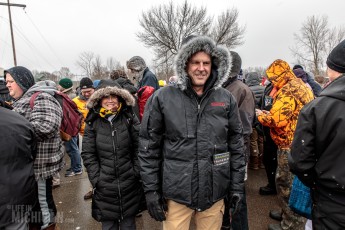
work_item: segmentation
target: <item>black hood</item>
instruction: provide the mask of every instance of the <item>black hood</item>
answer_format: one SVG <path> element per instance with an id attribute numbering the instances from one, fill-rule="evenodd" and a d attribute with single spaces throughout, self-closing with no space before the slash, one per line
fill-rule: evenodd
<path id="1" fill-rule="evenodd" d="M 325 88 L 323 90 L 320 95 L 320 97 L 323 96 L 327 96 L 339 99 L 340 100 L 345 101 L 345 74 L 343 74 L 332 82 Z"/>

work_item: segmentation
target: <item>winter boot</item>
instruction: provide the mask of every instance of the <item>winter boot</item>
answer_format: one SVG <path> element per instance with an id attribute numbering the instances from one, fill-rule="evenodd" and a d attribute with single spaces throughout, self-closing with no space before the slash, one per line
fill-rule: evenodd
<path id="1" fill-rule="evenodd" d="M 265 169 L 265 167 L 263 163 L 263 154 L 261 155 L 259 155 L 258 165 L 260 169 Z"/>
<path id="2" fill-rule="evenodd" d="M 249 169 L 258 170 L 259 168 L 259 157 L 257 156 L 250 156 L 248 167 Z"/>

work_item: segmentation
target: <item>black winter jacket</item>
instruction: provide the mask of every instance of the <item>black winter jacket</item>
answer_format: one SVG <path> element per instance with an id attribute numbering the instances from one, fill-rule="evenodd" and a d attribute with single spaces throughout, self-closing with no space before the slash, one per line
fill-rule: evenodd
<path id="1" fill-rule="evenodd" d="M 1 100 L 9 102 L 12 100 L 11 96 L 9 95 L 9 91 L 7 87 L 6 86 L 6 85 L 5 81 L 1 80 L 0 81 L 0 100 Z"/>
<path id="2" fill-rule="evenodd" d="M 133 96 L 126 90 L 115 87 L 107 87 L 98 90 L 91 96 L 87 105 L 90 110 L 86 120 L 86 127 L 83 139 L 82 157 L 88 173 L 89 179 L 94 189 L 94 194 L 92 200 L 92 216 L 98 221 L 109 221 L 120 220 L 126 217 L 133 216 L 138 213 L 141 198 L 143 194 L 139 177 L 139 166 L 137 157 L 138 149 L 138 141 L 139 123 L 138 119 L 130 109 L 135 103 Z M 123 103 L 123 106 L 119 113 L 110 121 L 104 118 L 99 115 L 99 102 L 104 96 L 111 95 L 118 95 Z"/>
<path id="3" fill-rule="evenodd" d="M 183 204 L 193 209 L 200 211 L 208 209 L 216 202 L 224 198 L 230 192 L 243 193 L 245 161 L 244 162 L 242 127 L 236 101 L 231 93 L 221 87 L 228 75 L 231 65 L 231 58 L 227 50 L 219 48 L 208 38 L 198 37 L 197 42 L 193 39 L 183 46 L 177 56 L 176 68 L 179 78 L 177 87 L 169 86 L 162 88 L 154 93 L 147 102 L 140 132 L 139 158 L 143 183 L 145 192 L 156 191 L 163 194 L 164 198 Z M 185 68 L 186 63 L 190 56 L 197 51 L 204 51 L 211 54 L 212 63 L 214 68 L 210 77 L 207 81 L 203 95 L 199 97 L 192 89 Z M 224 164 L 217 162 L 217 156 L 222 153 L 225 157 Z"/>
<path id="4" fill-rule="evenodd" d="M 321 196 L 336 203 L 340 204 L 344 207 L 345 199 L 345 171 L 344 167 L 345 157 L 345 150 L 344 146 L 345 138 L 345 120 L 344 116 L 345 100 L 345 75 L 336 79 L 323 90 L 319 96 L 308 104 L 304 106 L 300 113 L 291 150 L 291 154 L 289 157 L 289 164 L 291 171 L 297 175 L 301 181 L 310 187 L 316 188 L 314 191 L 317 197 Z M 343 209 L 343 215 L 345 212 L 345 207 Z"/>
<path id="5" fill-rule="evenodd" d="M 158 82 L 158 81 L 155 75 L 150 71 L 148 67 L 147 66 L 143 72 L 143 75 L 141 79 L 138 83 L 138 84 L 137 88 L 139 92 L 141 88 L 145 86 L 150 86 L 157 90 L 160 88 Z"/>
<path id="6" fill-rule="evenodd" d="M 37 201 L 37 191 L 34 170 L 34 161 L 36 154 L 36 150 L 35 133 L 29 121 L 28 121 L 22 116 L 10 110 L 0 107 L 0 174 L 0 229 L 14 221 L 13 217 L 25 216 L 20 211 L 30 211 L 30 207 L 34 205 Z"/>

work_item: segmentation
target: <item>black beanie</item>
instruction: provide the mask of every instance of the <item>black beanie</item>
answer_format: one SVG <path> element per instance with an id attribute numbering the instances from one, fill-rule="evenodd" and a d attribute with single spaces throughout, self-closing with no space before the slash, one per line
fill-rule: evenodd
<path id="1" fill-rule="evenodd" d="M 94 88 L 93 83 L 91 79 L 87 77 L 85 77 L 81 79 L 80 82 L 80 89 Z"/>
<path id="2" fill-rule="evenodd" d="M 5 77 L 6 80 L 6 73 L 9 73 L 12 77 L 14 80 L 23 91 L 25 93 L 29 88 L 35 84 L 35 81 L 31 71 L 24 67 L 20 66 L 16 66 L 4 71 Z"/>
<path id="3" fill-rule="evenodd" d="M 298 64 L 297 64 L 293 66 L 293 70 L 297 69 L 301 69 L 304 70 L 302 66 Z"/>
<path id="4" fill-rule="evenodd" d="M 331 52 L 328 57 L 326 63 L 329 68 L 336 71 L 340 73 L 345 73 L 345 40 L 344 40 L 338 44 Z"/>
<path id="5" fill-rule="evenodd" d="M 232 57 L 232 65 L 231 70 L 229 76 L 231 78 L 236 76 L 240 74 L 242 62 L 241 58 L 237 52 L 231 51 L 230 52 L 230 53 Z"/>

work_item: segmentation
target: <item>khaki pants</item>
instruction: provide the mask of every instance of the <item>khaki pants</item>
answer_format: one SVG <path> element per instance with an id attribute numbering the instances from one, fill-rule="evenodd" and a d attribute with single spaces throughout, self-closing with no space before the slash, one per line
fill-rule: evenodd
<path id="1" fill-rule="evenodd" d="M 211 207 L 205 211 L 199 212 L 189 208 L 186 206 L 178 203 L 168 199 L 167 203 L 168 207 L 168 211 L 166 214 L 166 221 L 163 222 L 163 230 L 188 230 L 190 226 L 190 222 L 193 215 L 195 220 L 196 230 L 219 230 L 222 225 L 222 220 L 224 212 L 224 199 L 217 202 Z"/>

